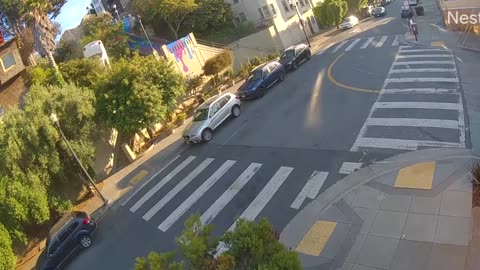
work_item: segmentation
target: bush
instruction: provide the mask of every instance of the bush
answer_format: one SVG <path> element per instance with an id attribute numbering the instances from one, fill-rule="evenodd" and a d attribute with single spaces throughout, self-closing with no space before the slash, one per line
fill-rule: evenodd
<path id="1" fill-rule="evenodd" d="M 27 70 L 27 84 L 31 86 L 34 85 L 46 86 L 55 85 L 57 80 L 54 70 L 48 66 L 48 65 L 45 61 L 41 61 L 34 67 L 29 67 Z"/>
<path id="2" fill-rule="evenodd" d="M 12 240 L 8 232 L 4 226 L 0 222 L 0 269 L 5 270 L 13 270 L 15 267 L 16 262 L 16 258 L 13 251 L 12 244 Z"/>
<path id="3" fill-rule="evenodd" d="M 197 90 L 203 84 L 204 80 L 204 76 L 202 75 L 199 75 L 192 77 L 187 80 L 187 90 L 188 92 Z"/>
<path id="4" fill-rule="evenodd" d="M 204 74 L 204 75 L 209 76 L 216 75 L 227 68 L 227 67 L 231 66 L 233 62 L 233 58 L 231 52 L 226 50 L 225 51 L 207 60 L 203 68 Z"/>
<path id="5" fill-rule="evenodd" d="M 106 69 L 100 65 L 99 59 L 95 58 L 77 58 L 60 64 L 59 68 L 66 82 L 74 84 L 81 87 L 86 87 L 90 88 L 96 83 L 97 83 L 101 76 L 105 73 Z"/>

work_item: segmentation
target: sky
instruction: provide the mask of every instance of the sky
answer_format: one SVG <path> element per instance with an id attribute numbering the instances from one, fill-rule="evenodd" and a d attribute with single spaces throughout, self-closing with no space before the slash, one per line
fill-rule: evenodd
<path id="1" fill-rule="evenodd" d="M 73 29 L 78 26 L 83 18 L 87 12 L 86 7 L 90 5 L 91 0 L 68 0 L 62 8 L 60 13 L 55 20 L 61 24 L 62 35 L 65 30 Z"/>

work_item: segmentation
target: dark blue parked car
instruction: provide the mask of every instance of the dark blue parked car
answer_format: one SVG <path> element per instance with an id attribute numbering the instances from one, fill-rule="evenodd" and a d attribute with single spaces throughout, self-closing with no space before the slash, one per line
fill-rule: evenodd
<path id="1" fill-rule="evenodd" d="M 243 85 L 241 85 L 237 92 L 237 96 L 242 99 L 258 98 L 264 96 L 266 90 L 276 83 L 278 81 L 283 81 L 285 78 L 286 70 L 278 61 L 274 61 L 269 63 L 262 65 L 254 69 L 246 80 Z"/>

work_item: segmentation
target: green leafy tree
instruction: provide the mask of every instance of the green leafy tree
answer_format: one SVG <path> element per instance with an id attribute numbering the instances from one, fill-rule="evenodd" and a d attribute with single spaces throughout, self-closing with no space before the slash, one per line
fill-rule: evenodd
<path id="1" fill-rule="evenodd" d="M 100 15 L 88 17 L 82 23 L 84 32 L 84 36 L 81 40 L 82 45 L 85 45 L 93 41 L 98 40 L 102 41 L 109 57 L 118 58 L 125 57 L 130 55 L 130 49 L 128 45 L 128 37 L 124 31 L 122 22 L 115 23 L 113 18 L 108 12 Z"/>
<path id="2" fill-rule="evenodd" d="M 182 233 L 177 239 L 178 251 L 160 254 L 152 252 L 145 258 L 138 258 L 134 270 L 192 269 L 204 270 L 257 269 L 298 270 L 302 269 L 297 253 L 289 250 L 275 238 L 271 224 L 265 218 L 258 223 L 252 221 L 240 220 L 237 224 L 236 228 L 231 232 L 227 232 L 224 236 L 219 239 L 212 238 L 213 225 L 202 225 L 199 215 L 192 215 L 185 223 L 185 228 Z M 217 246 L 220 239 L 229 249 L 222 254 L 215 256 Z M 172 263 L 176 255 L 182 259 L 176 264 Z M 181 268 L 170 268 L 172 266 Z M 158 267 L 151 267 L 154 265 Z"/>
<path id="3" fill-rule="evenodd" d="M 14 267 L 16 263 L 16 258 L 13 251 L 12 246 L 12 241 L 10 236 L 4 225 L 0 223 L 0 269 L 5 270 L 9 270 L 14 269 Z"/>
<path id="4" fill-rule="evenodd" d="M 91 88 L 104 76 L 107 71 L 105 67 L 101 65 L 99 60 L 96 58 L 77 58 L 60 64 L 59 67 L 61 72 L 63 76 L 67 82 L 72 83 L 78 86 L 83 87 Z"/>
<path id="5" fill-rule="evenodd" d="M 229 3 L 223 0 L 196 0 L 198 7 L 192 14 L 187 17 L 186 25 L 187 23 L 193 32 L 205 33 L 228 26 L 232 26 L 233 17 L 233 13 L 231 7 Z"/>
<path id="6" fill-rule="evenodd" d="M 62 129 L 83 164 L 92 164 L 95 152 L 94 145 L 98 138 L 97 127 L 94 121 L 95 110 L 94 105 L 94 95 L 91 90 L 79 88 L 74 85 L 54 86 L 47 87 L 34 84 L 26 97 L 23 110 L 14 110 L 5 114 L 0 124 L 0 185 L 0 214 L 2 221 L 14 240 L 26 241 L 25 228 L 40 225 L 49 219 L 51 210 L 59 212 L 63 211 L 71 205 L 62 193 L 63 187 L 78 186 L 82 178 L 80 168 L 49 118 L 50 112 L 55 112 L 59 117 Z"/>
<path id="7" fill-rule="evenodd" d="M 326 0 L 322 3 L 319 3 L 314 9 L 314 13 L 318 20 L 324 25 L 335 25 L 338 29 L 340 24 L 347 14 L 348 10 L 348 3 L 343 0 Z"/>
<path id="8" fill-rule="evenodd" d="M 225 50 L 225 51 L 211 58 L 206 61 L 204 67 L 203 66 L 204 75 L 209 76 L 215 76 L 219 74 L 219 73 L 227 68 L 232 65 L 233 61 L 233 59 L 232 55 L 230 51 Z"/>
<path id="9" fill-rule="evenodd" d="M 364 7 L 368 4 L 368 0 L 346 0 L 348 6 L 348 10 L 352 12 L 358 12 Z"/>
<path id="10" fill-rule="evenodd" d="M 56 62 L 59 63 L 65 62 L 74 58 L 74 52 L 73 45 L 61 39 L 57 44 L 54 50 L 54 54 L 53 55 Z"/>
<path id="11" fill-rule="evenodd" d="M 188 16 L 190 16 L 199 7 L 195 0 L 133 0 L 133 6 L 136 12 L 140 14 L 145 21 L 150 24 L 154 24 L 155 20 L 162 19 L 166 24 L 174 39 L 178 39 L 181 28 L 185 25 Z"/>
<path id="12" fill-rule="evenodd" d="M 114 63 L 106 76 L 100 80 L 97 86 L 97 111 L 98 115 L 108 127 L 116 128 L 123 135 L 130 136 L 142 129 L 153 125 L 162 121 L 166 120 L 167 114 L 177 105 L 177 101 L 185 92 L 185 84 L 182 76 L 173 68 L 172 64 L 162 59 L 157 61 L 153 56 L 143 57 L 136 54 L 131 59 L 121 59 Z"/>

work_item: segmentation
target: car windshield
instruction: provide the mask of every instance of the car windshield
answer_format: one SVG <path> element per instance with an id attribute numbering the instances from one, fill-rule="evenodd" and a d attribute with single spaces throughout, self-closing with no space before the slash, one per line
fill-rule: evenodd
<path id="1" fill-rule="evenodd" d="M 377 7 L 376 9 L 375 7 L 375 12 L 381 12 L 383 9 L 381 7 Z"/>
<path id="2" fill-rule="evenodd" d="M 262 79 L 262 70 L 260 69 L 259 69 L 252 71 L 252 72 L 248 78 L 247 81 L 255 81 L 261 79 Z"/>
<path id="3" fill-rule="evenodd" d="M 194 122 L 203 121 L 207 119 L 208 117 L 208 109 L 206 108 L 202 108 L 204 109 L 199 109 L 197 110 L 193 119 Z"/>
<path id="4" fill-rule="evenodd" d="M 345 23 L 349 23 L 351 20 L 351 18 L 346 18 L 346 20 L 345 18 L 343 22 Z"/>
<path id="5" fill-rule="evenodd" d="M 282 54 L 281 59 L 287 59 L 291 58 L 295 56 L 295 51 L 293 50 L 287 50 Z"/>

